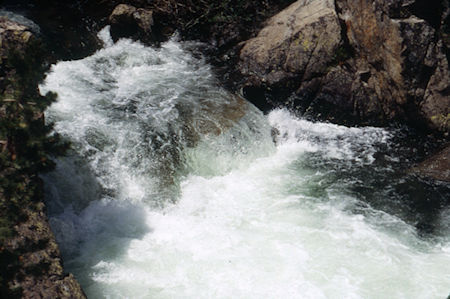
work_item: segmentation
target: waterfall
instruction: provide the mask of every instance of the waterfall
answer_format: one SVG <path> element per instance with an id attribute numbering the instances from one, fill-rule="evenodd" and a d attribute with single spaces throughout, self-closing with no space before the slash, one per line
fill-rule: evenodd
<path id="1" fill-rule="evenodd" d="M 405 208 L 405 202 L 417 188 L 431 188 L 406 175 L 398 175 L 402 158 L 395 153 L 392 140 L 397 132 L 380 128 L 353 128 L 304 120 L 283 109 L 277 109 L 264 116 L 251 104 L 219 87 L 218 80 L 203 59 L 192 54 L 188 49 L 199 45 L 173 39 L 154 49 L 126 39 L 113 43 L 106 28 L 99 33 L 105 46 L 91 56 L 81 60 L 60 62 L 53 65 L 40 89 L 41 93 L 58 92 L 58 100 L 46 112 L 46 119 L 55 123 L 55 130 L 73 144 L 68 156 L 58 159 L 56 169 L 44 177 L 51 224 L 61 248 L 67 270 L 73 272 L 90 298 L 445 298 L 450 290 L 450 254 L 448 210 L 440 209 L 433 217 L 433 233 L 425 237 L 419 234 L 416 224 L 421 218 Z M 448 191 L 449 186 L 437 186 L 436 196 Z M 403 192 L 404 185 L 414 191 Z"/>

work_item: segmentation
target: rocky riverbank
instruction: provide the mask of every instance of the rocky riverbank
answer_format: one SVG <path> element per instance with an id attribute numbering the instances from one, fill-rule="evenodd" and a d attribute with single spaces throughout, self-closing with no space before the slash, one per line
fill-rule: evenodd
<path id="1" fill-rule="evenodd" d="M 298 1 L 272 18 L 256 37 L 245 42 L 240 54 L 240 71 L 248 78 L 244 88 L 250 96 L 261 97 L 274 105 L 280 104 L 270 96 L 278 90 L 293 92 L 282 104 L 291 106 L 295 109 L 315 115 L 321 114 L 323 119 L 345 123 L 385 125 L 393 121 L 399 121 L 422 129 L 439 130 L 447 133 L 450 129 L 450 78 L 448 57 L 449 13 L 448 1 L 431 1 L 428 8 L 420 1 L 360 1 L 346 0 L 330 1 L 314 0 L 310 1 Z"/>
<path id="2" fill-rule="evenodd" d="M 160 0 L 142 8 L 119 4 L 104 24 L 112 24 L 114 38 L 126 36 L 148 42 L 157 42 L 168 37 L 176 28 L 184 39 L 194 39 L 206 42 L 210 47 L 205 47 L 207 55 L 226 85 L 236 91 L 242 90 L 246 98 L 263 110 L 267 110 L 277 106 L 287 106 L 301 114 L 341 124 L 358 125 L 366 124 L 384 126 L 394 123 L 403 123 L 425 132 L 441 132 L 447 138 L 450 125 L 448 118 L 450 114 L 449 49 L 449 20 L 450 10 L 448 1 L 434 1 L 429 8 L 423 8 L 420 1 L 377 1 L 373 3 L 346 1 L 296 1 L 284 9 L 292 0 L 277 4 L 255 1 L 240 5 L 230 2 L 221 6 L 211 1 L 202 1 L 200 5 Z M 278 14 L 267 18 L 280 9 Z"/>
<path id="3" fill-rule="evenodd" d="M 40 40 L 36 38 L 29 28 L 0 16 L 0 60 L 1 64 L 0 79 L 0 238 L 0 292 L 2 298 L 84 298 L 83 291 L 72 275 L 64 273 L 59 250 L 48 222 L 43 201 L 42 183 L 38 176 L 39 172 L 51 169 L 52 165 L 49 155 L 63 151 L 66 145 L 60 142 L 57 135 L 51 135 L 51 127 L 45 126 L 43 112 L 46 106 L 55 98 L 52 94 L 44 97 L 39 94 L 37 86 L 45 71 L 44 60 L 45 51 Z"/>
<path id="4" fill-rule="evenodd" d="M 406 124 L 421 134 L 432 134 L 436 143 L 435 150 L 449 148 L 447 143 L 450 126 L 450 79 L 449 64 L 450 10 L 448 1 L 432 1 L 427 7 L 419 0 L 405 1 L 401 0 L 368 2 L 346 1 L 299 0 L 282 2 L 277 5 L 268 2 L 252 1 L 238 5 L 229 0 L 225 6 L 209 1 L 203 1 L 197 6 L 190 2 L 155 1 L 144 9 L 123 5 L 117 7 L 108 19 L 113 28 L 128 25 L 128 35 L 140 40 L 157 42 L 172 33 L 174 28 L 178 29 L 184 38 L 202 40 L 211 46 L 204 50 L 226 86 L 237 92 L 242 91 L 244 96 L 262 110 L 267 111 L 277 106 L 290 107 L 292 111 L 311 118 L 349 125 L 366 125 L 385 126 Z M 153 16 L 150 26 L 143 26 L 142 15 Z M 422 164 L 422 174 L 429 177 L 431 172 L 424 169 Z M 443 176 L 432 176 L 441 180 Z"/>
<path id="5" fill-rule="evenodd" d="M 202 49 L 225 86 L 236 92 L 242 91 L 245 97 L 264 111 L 280 105 L 300 114 L 342 124 L 368 124 L 385 126 L 394 123 L 406 124 L 425 134 L 434 134 L 444 150 L 412 170 L 439 180 L 448 181 L 448 164 L 435 161 L 448 161 L 448 148 L 445 144 L 450 128 L 450 75 L 449 66 L 450 10 L 448 1 L 396 0 L 392 1 L 314 0 L 285 1 L 264 0 L 238 1 L 183 0 L 73 1 L 69 3 L 47 0 L 43 1 L 2 1 L 3 7 L 22 13 L 37 23 L 39 31 L 0 16 L 0 115 L 1 119 L 0 230 L 1 293 L 2 297 L 83 298 L 83 292 L 73 276 L 64 273 L 58 248 L 47 222 L 39 172 L 51 169 L 49 155 L 61 153 L 65 147 L 44 123 L 43 112 L 55 96 L 40 96 L 37 87 L 49 64 L 57 60 L 81 58 L 95 51 L 101 45 L 95 34 L 106 25 L 110 25 L 114 39 L 130 37 L 148 44 L 157 45 L 177 31 L 183 39 L 199 40 L 207 44 Z"/>
<path id="6" fill-rule="evenodd" d="M 47 0 L 28 9 L 28 15 L 40 25 L 54 59 L 78 58 L 96 50 L 101 44 L 94 35 L 106 25 L 111 25 L 113 38 L 128 37 L 150 44 L 157 44 L 178 31 L 183 39 L 201 40 L 209 46 L 203 48 L 225 85 L 237 91 L 242 90 L 248 99 L 264 110 L 281 105 L 290 107 L 295 111 L 337 123 L 387 125 L 393 122 L 406 123 L 421 130 L 449 132 L 449 62 L 450 10 L 448 1 L 432 1 L 425 6 L 421 0 L 369 1 L 353 1 L 289 0 L 281 1 L 257 0 L 242 2 L 231 0 L 220 2 L 204 0 L 107 1 L 78 1 L 68 4 Z M 71 11 L 71 18 L 64 17 Z"/>

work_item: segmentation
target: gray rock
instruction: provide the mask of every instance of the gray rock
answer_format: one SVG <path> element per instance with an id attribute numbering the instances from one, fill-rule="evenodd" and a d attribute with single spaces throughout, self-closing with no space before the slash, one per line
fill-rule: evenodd
<path id="1" fill-rule="evenodd" d="M 266 27 L 260 31 L 256 37 L 245 42 L 240 54 L 241 62 L 241 72 L 254 78 L 254 82 L 273 84 L 280 82 L 289 78 L 300 77 L 304 80 L 311 79 L 315 74 L 324 72 L 328 63 L 332 58 L 335 49 L 339 46 L 341 39 L 340 26 L 334 6 L 334 2 L 330 0 L 325 1 L 317 0 L 299 0 L 269 20 Z"/>
<path id="2" fill-rule="evenodd" d="M 29 19 L 19 14 L 9 11 L 2 9 L 0 9 L 0 17 L 4 17 L 16 23 L 26 26 L 30 30 L 36 34 L 40 34 L 40 28 L 36 23 Z"/>
<path id="3" fill-rule="evenodd" d="M 434 21 L 415 8 L 416 0 L 379 0 L 371 1 L 349 0 L 336 0 L 336 7 L 329 1 L 299 0 L 269 20 L 265 28 L 261 30 L 258 36 L 245 42 L 240 54 L 240 72 L 248 77 L 246 85 L 271 89 L 276 88 L 281 89 L 293 86 L 292 91 L 296 90 L 297 98 L 305 98 L 304 103 L 313 103 L 317 114 L 323 114 L 323 110 L 334 111 L 326 107 L 334 104 L 336 116 L 344 114 L 359 117 L 359 123 L 382 125 L 394 120 L 408 123 L 423 128 L 448 132 L 450 128 L 450 76 L 447 58 L 441 37 L 445 35 L 443 29 L 436 29 L 436 24 L 443 26 L 445 13 L 441 16 L 442 22 Z M 329 112 L 330 120 L 337 119 Z M 438 16 L 439 12 L 435 12 L 433 16 Z M 423 15 L 424 19 L 415 14 Z"/>

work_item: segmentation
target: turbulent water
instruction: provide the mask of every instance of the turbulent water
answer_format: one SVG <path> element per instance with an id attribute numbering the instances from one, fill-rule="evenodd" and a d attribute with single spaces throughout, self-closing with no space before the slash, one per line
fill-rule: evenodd
<path id="1" fill-rule="evenodd" d="M 56 170 L 44 176 L 51 221 L 63 254 L 67 270 L 74 273 L 90 298 L 446 298 L 450 290 L 450 221 L 447 208 L 440 205 L 430 214 L 410 203 L 423 196 L 439 202 L 448 195 L 448 186 L 431 186 L 398 170 L 404 158 L 395 154 L 394 131 L 377 128 L 351 128 L 303 120 L 282 109 L 264 115 L 250 104 L 220 88 L 208 65 L 186 49 L 194 45 L 172 40 L 155 49 L 125 39 L 113 44 L 106 29 L 99 33 L 106 46 L 93 55 L 78 61 L 61 62 L 53 66 L 40 92 L 55 91 L 59 100 L 48 109 L 46 117 L 55 123 L 55 130 L 72 142 L 73 149 L 68 156 L 58 160 Z"/>

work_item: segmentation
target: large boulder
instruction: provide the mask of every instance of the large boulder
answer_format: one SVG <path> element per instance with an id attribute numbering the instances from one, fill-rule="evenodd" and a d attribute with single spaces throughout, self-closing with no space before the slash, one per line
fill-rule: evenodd
<path id="1" fill-rule="evenodd" d="M 323 73 L 331 60 L 334 52 L 338 47 L 341 41 L 340 25 L 334 6 L 334 1 L 328 0 L 301 0 L 296 2 L 270 19 L 267 24 L 256 37 L 245 42 L 240 54 L 241 62 L 241 72 L 252 77 L 254 84 L 274 84 L 284 81 L 289 78 L 300 78 L 304 80 L 310 79 L 317 74 Z"/>
<path id="2" fill-rule="evenodd" d="M 119 4 L 114 9 L 109 17 L 109 22 L 111 25 L 111 34 L 113 39 L 116 40 L 122 37 L 128 37 L 143 41 L 152 41 L 152 28 L 154 23 L 153 16 L 153 11 L 142 8 L 137 8 L 131 5 L 125 4 Z"/>
<path id="3" fill-rule="evenodd" d="M 365 78 L 356 77 L 352 89 L 352 96 L 348 99 L 356 109 L 352 112 L 358 114 L 362 119 L 366 118 L 386 120 L 401 120 L 427 126 L 433 129 L 449 130 L 441 120 L 447 116 L 450 101 L 449 94 L 450 82 L 448 75 L 448 62 L 443 52 L 442 43 L 439 39 L 439 34 L 429 21 L 420 18 L 413 14 L 414 10 L 409 8 L 415 1 L 404 2 L 400 0 L 394 1 L 379 0 L 375 1 L 338 0 L 337 5 L 340 12 L 340 16 L 346 25 L 346 34 L 350 45 L 355 51 L 355 59 L 352 65 L 352 71 L 358 73 L 366 73 Z M 357 97 L 362 93 L 366 97 Z"/>
<path id="4" fill-rule="evenodd" d="M 240 54 L 240 70 L 247 78 L 246 87 L 265 88 L 264 92 L 255 93 L 259 98 L 263 95 L 273 102 L 273 96 L 266 96 L 273 90 L 288 89 L 295 92 L 288 100 L 278 99 L 301 110 L 323 115 L 330 120 L 353 119 L 357 122 L 382 125 L 392 121 L 401 121 L 423 128 L 449 132 L 450 87 L 448 55 L 445 40 L 448 25 L 444 21 L 448 19 L 449 9 L 445 13 L 442 1 L 430 1 L 430 14 L 421 9 L 421 0 L 337 0 L 334 4 L 329 1 L 299 0 L 271 19 L 256 37 L 245 42 Z"/>

